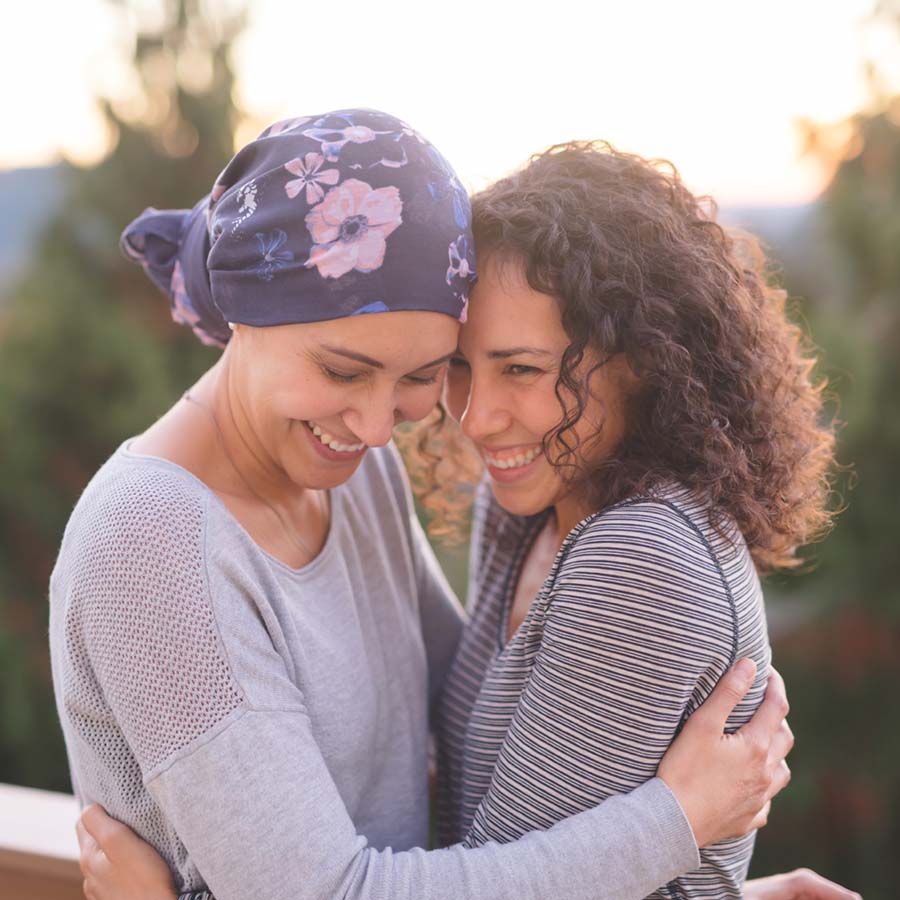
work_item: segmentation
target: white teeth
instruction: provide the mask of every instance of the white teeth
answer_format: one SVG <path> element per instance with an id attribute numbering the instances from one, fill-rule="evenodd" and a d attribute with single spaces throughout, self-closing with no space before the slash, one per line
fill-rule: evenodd
<path id="1" fill-rule="evenodd" d="M 340 442 L 330 434 L 322 430 L 320 426 L 312 422 L 308 423 L 313 434 L 318 437 L 321 443 L 336 451 L 343 452 L 357 452 L 361 450 L 366 446 L 364 442 L 353 444 L 344 444 Z"/>
<path id="2" fill-rule="evenodd" d="M 488 464 L 499 469 L 507 469 L 519 467 L 526 465 L 533 461 L 540 453 L 539 449 L 533 448 L 528 450 L 506 458 L 495 457 L 488 455 L 486 457 Z"/>

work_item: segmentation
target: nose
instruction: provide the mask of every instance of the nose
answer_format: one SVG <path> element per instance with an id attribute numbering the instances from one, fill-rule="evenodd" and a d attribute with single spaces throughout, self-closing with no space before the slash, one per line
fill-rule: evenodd
<path id="1" fill-rule="evenodd" d="M 377 447 L 385 445 L 390 441 L 393 429 L 401 417 L 396 407 L 393 392 L 381 398 L 369 396 L 357 407 L 347 410 L 343 416 L 344 422 L 357 438 L 370 447 Z"/>
<path id="2" fill-rule="evenodd" d="M 471 373 L 467 403 L 460 419 L 461 428 L 466 436 L 476 443 L 482 443 L 492 436 L 500 434 L 509 428 L 512 420 L 512 415 L 505 398 L 505 394 L 488 380 L 480 378 L 476 373 Z"/>

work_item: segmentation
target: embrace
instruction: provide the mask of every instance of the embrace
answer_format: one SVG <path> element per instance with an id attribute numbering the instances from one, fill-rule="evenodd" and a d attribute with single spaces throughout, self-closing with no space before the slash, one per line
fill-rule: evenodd
<path id="1" fill-rule="evenodd" d="M 235 155 L 205 198 L 190 210 L 147 210 L 124 231 L 122 247 L 170 297 L 174 317 L 224 352 L 161 419 L 122 445 L 92 479 L 71 515 L 51 582 L 50 629 L 54 684 L 76 794 L 86 807 L 79 824 L 86 895 L 93 900 L 173 900 L 179 894 L 223 900 L 462 900 L 587 900 L 591 898 L 851 898 L 853 894 L 807 871 L 745 882 L 755 834 L 791 775 L 784 760 L 792 745 L 784 688 L 771 663 L 759 574 L 793 565 L 797 549 L 825 530 L 833 440 L 798 329 L 785 318 L 782 293 L 769 286 L 755 241 L 727 233 L 672 169 L 594 142 L 558 145 L 470 200 L 446 159 L 418 132 L 384 112 L 352 109 L 278 122 Z M 467 611 L 458 604 L 424 536 L 392 432 L 400 422 L 417 423 L 411 475 L 434 522 L 458 528 L 463 496 L 473 496 Z"/>

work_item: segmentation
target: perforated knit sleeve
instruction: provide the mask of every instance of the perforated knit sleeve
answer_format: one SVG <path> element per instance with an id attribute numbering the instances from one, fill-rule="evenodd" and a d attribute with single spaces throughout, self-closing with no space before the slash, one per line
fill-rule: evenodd
<path id="1" fill-rule="evenodd" d="M 207 497 L 165 471 L 146 468 L 140 478 L 122 477 L 107 480 L 93 494 L 91 509 L 80 512 L 92 522 L 91 529 L 77 532 L 78 545 L 67 552 L 68 571 L 57 575 L 66 585 L 65 646 L 68 658 L 66 697 L 87 742 L 94 745 L 110 732 L 101 716 L 86 716 L 84 711 L 109 709 L 144 777 L 232 715 L 245 698 L 233 675 L 219 633 L 209 591 L 204 547 Z"/>

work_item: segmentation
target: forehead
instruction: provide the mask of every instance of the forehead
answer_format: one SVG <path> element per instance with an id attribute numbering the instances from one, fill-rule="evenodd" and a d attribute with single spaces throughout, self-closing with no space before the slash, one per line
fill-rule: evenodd
<path id="1" fill-rule="evenodd" d="M 378 360 L 386 367 L 400 366 L 410 369 L 453 351 L 457 341 L 459 322 L 448 315 L 427 311 L 391 311 L 391 312 L 360 315 L 324 321 L 259 329 L 266 339 L 266 350 L 288 353 L 319 350 L 325 347 L 336 347 Z"/>
<path id="2" fill-rule="evenodd" d="M 489 257 L 485 262 L 480 264 L 479 278 L 471 293 L 468 317 L 460 332 L 460 348 L 497 349 L 527 345 L 550 350 L 564 348 L 569 342 L 563 328 L 557 300 L 553 296 L 533 290 L 528 284 L 521 266 L 513 261 L 498 262 Z"/>

